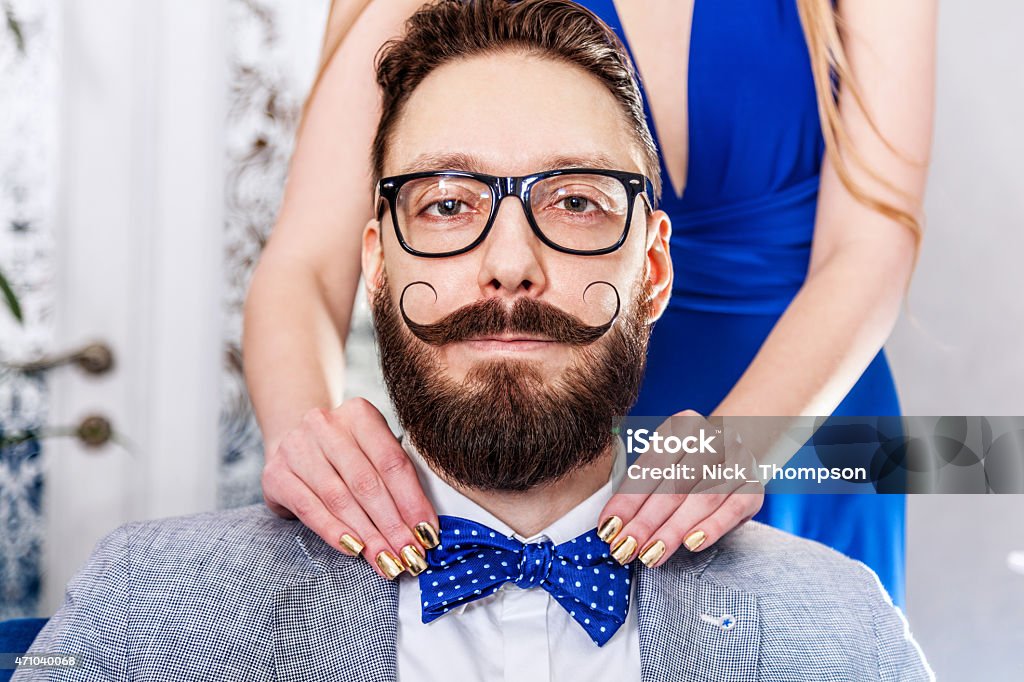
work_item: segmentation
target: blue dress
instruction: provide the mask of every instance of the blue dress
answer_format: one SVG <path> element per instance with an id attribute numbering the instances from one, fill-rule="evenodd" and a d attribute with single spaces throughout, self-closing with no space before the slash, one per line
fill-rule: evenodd
<path id="1" fill-rule="evenodd" d="M 695 0 L 688 65 L 689 152 L 686 189 L 681 199 L 675 195 L 662 158 L 663 193 L 660 207 L 671 216 L 674 287 L 668 309 L 653 329 L 645 381 L 633 415 L 669 415 L 688 408 L 709 414 L 735 385 L 806 278 L 808 268 L 824 147 L 807 47 L 794 0 Z M 756 519 L 830 546 L 871 566 L 898 606 L 904 602 L 905 497 L 901 495 L 768 495 Z M 884 351 L 879 352 L 833 414 L 841 416 L 900 415 L 899 401 Z M 587 0 L 583 3 L 606 22 L 629 47 L 612 0 Z M 648 125 L 658 138 L 645 96 Z"/>

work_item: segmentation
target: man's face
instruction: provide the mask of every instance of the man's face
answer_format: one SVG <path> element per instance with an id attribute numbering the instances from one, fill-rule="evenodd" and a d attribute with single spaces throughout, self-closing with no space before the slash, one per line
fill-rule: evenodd
<path id="1" fill-rule="evenodd" d="M 620 250 L 597 257 L 560 253 L 542 243 L 532 231 L 518 199 L 510 197 L 500 204 L 492 229 L 483 243 L 464 255 L 434 259 L 413 256 L 400 248 L 387 211 L 380 223 L 371 220 L 364 234 L 363 267 L 374 310 L 384 372 L 403 425 L 426 458 L 467 486 L 522 489 L 553 479 L 601 453 L 609 441 L 610 418 L 630 408 L 642 373 L 648 327 L 664 310 L 671 284 L 667 217 L 660 210 L 648 218 L 641 200 L 635 201 L 629 235 Z M 616 100 L 599 80 L 575 66 L 544 58 L 506 53 L 451 62 L 431 73 L 412 94 L 394 130 L 383 171 L 385 176 L 423 170 L 466 170 L 499 175 L 525 175 L 539 171 L 576 166 L 643 172 L 642 157 Z M 419 280 L 432 286 L 414 285 L 405 294 L 403 309 L 415 323 L 433 323 L 459 311 L 465 312 L 456 341 L 432 346 L 413 336 L 394 311 L 405 286 Z M 554 342 L 546 324 L 600 326 L 614 315 L 617 291 L 623 311 L 610 332 L 591 344 Z M 484 303 L 501 312 L 523 307 L 528 330 L 511 323 L 498 333 L 478 313 Z M 451 158 L 454 153 L 477 161 L 473 167 L 458 167 Z M 496 447 L 503 451 L 502 463 L 481 461 Z M 584 427 L 600 432 L 582 440 L 571 437 Z M 472 334 L 475 323 L 487 333 Z M 457 455 L 432 450 L 461 450 Z"/>

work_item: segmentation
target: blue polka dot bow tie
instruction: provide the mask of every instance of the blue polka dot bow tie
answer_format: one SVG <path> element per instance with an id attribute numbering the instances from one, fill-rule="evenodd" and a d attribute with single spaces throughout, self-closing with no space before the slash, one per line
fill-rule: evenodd
<path id="1" fill-rule="evenodd" d="M 419 574 L 422 602 L 422 621 L 429 623 L 455 608 L 494 593 L 507 581 L 525 589 L 539 587 L 550 593 L 600 647 L 607 642 L 624 622 L 628 610 L 631 566 L 622 566 L 611 557 L 608 545 L 599 539 L 595 529 L 557 546 L 549 541 L 525 544 L 473 521 L 458 517 L 441 515 L 440 520 L 440 544 L 428 552 L 428 569 Z"/>

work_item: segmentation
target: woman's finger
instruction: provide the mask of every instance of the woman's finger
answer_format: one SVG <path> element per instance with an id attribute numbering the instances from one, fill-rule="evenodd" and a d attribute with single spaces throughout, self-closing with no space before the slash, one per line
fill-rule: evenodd
<path id="1" fill-rule="evenodd" d="M 349 430 L 357 444 L 374 466 L 384 482 L 406 524 L 412 528 L 423 546 L 429 549 L 438 544 L 438 518 L 433 506 L 425 495 L 412 460 L 392 432 L 383 415 L 368 401 L 358 398 L 350 401 Z M 338 419 L 336 411 L 329 418 Z"/>
<path id="2" fill-rule="evenodd" d="M 320 413 L 305 420 L 307 437 L 313 442 L 310 450 L 318 455 L 294 463 L 295 468 L 308 470 L 311 465 L 318 468 L 308 481 L 313 492 L 324 499 L 331 510 L 349 523 L 361 529 L 365 522 L 370 526 L 364 530 L 368 536 L 366 557 L 386 578 L 393 578 L 407 566 L 413 574 L 418 574 L 427 567 L 424 550 L 398 511 L 379 474 L 348 432 L 339 424 L 329 421 L 326 411 L 316 411 Z M 377 535 L 384 539 L 381 543 L 376 542 Z"/>
<path id="3" fill-rule="evenodd" d="M 634 493 L 618 492 L 612 496 L 599 515 L 598 530 L 598 536 L 606 542 L 614 542 L 627 522 L 633 519 L 648 497 L 647 493 Z"/>
<path id="4" fill-rule="evenodd" d="M 643 485 L 645 490 L 657 485 L 654 489 L 646 493 L 617 493 L 607 505 L 615 508 L 616 502 L 614 498 L 623 495 L 631 495 L 634 500 L 640 499 L 640 506 L 629 516 L 621 515 L 623 526 L 616 533 L 602 534 L 601 538 L 610 544 L 613 558 L 624 564 L 630 561 L 647 548 L 649 539 L 654 531 L 662 526 L 685 500 L 690 490 L 690 483 L 673 479 L 664 479 L 655 482 L 649 481 Z M 624 484 L 620 490 L 630 487 Z"/>
<path id="5" fill-rule="evenodd" d="M 305 433 L 295 437 L 302 442 L 298 453 L 289 457 L 292 474 L 312 492 L 323 508 L 333 517 L 351 529 L 357 544 L 365 546 L 362 555 L 382 577 L 391 578 L 396 576 L 404 566 L 399 560 L 401 544 L 396 548 L 382 535 L 355 499 L 342 479 L 323 453 L 318 450 L 318 445 L 311 434 Z M 320 536 L 333 546 L 341 544 L 340 537 L 331 540 L 332 536 Z M 382 553 L 391 559 L 382 559 Z"/>
<path id="6" fill-rule="evenodd" d="M 753 516 L 759 510 L 763 500 L 763 492 L 752 485 L 744 483 L 727 496 L 720 493 L 698 493 L 691 495 L 663 527 L 654 532 L 655 542 L 659 540 L 664 544 L 664 551 L 651 552 L 644 563 L 650 567 L 659 566 L 681 546 L 692 552 L 702 551 L 712 546 L 727 533 Z M 706 497 L 711 498 L 701 505 L 688 505 L 691 500 Z M 708 513 L 701 516 L 701 507 Z"/>
<path id="7" fill-rule="evenodd" d="M 622 563 L 627 563 L 646 548 L 652 532 L 663 524 L 684 501 L 695 481 L 677 477 L 669 478 L 644 475 L 638 479 L 627 478 L 599 515 L 599 536 L 611 545 L 614 557 Z M 704 457 L 696 464 L 693 453 L 680 448 L 670 452 L 659 452 L 649 445 L 649 449 L 635 460 L 634 465 L 637 471 L 650 473 L 667 469 L 688 461 L 694 470 L 700 471 L 700 463 L 708 463 Z M 713 428 L 702 415 L 693 410 L 686 410 L 670 417 L 655 430 L 661 437 L 674 436 L 681 444 L 686 437 L 698 434 L 702 428 Z M 630 431 L 627 437 L 632 438 L 634 434 Z"/>
<path id="8" fill-rule="evenodd" d="M 622 533 L 623 529 L 634 520 L 641 509 L 653 496 L 674 499 L 677 505 L 683 500 L 693 485 L 692 481 L 676 479 L 655 479 L 645 477 L 639 480 L 626 479 L 602 510 L 599 516 L 598 534 L 606 543 L 617 537 L 625 537 Z M 634 464 L 639 472 L 665 467 L 664 458 L 651 453 L 646 453 L 638 458 Z M 647 521 L 647 525 L 653 524 L 657 516 L 653 513 Z M 661 524 L 662 518 L 654 527 Z M 662 508 L 660 502 L 657 507 Z"/>
<path id="9" fill-rule="evenodd" d="M 351 556 L 358 556 L 365 550 L 359 531 L 340 521 L 326 509 L 323 503 L 309 487 L 294 472 L 286 471 L 280 474 L 276 484 L 277 488 L 289 501 L 292 506 L 291 510 L 300 521 L 330 545 Z"/>
<path id="10" fill-rule="evenodd" d="M 687 495 L 656 492 L 647 496 L 642 505 L 617 534 L 603 539 L 610 545 L 612 555 L 619 563 L 624 565 L 636 558 L 637 554 L 647 548 L 650 540 L 655 531 L 663 526 L 685 499 Z"/>
<path id="11" fill-rule="evenodd" d="M 691 551 L 697 552 L 712 546 L 723 536 L 753 516 L 760 508 L 763 501 L 763 492 L 755 492 L 755 486 L 745 483 L 740 489 L 733 493 L 709 516 L 696 524 L 687 535 L 692 541 L 684 541 L 684 545 Z"/>
<path id="12" fill-rule="evenodd" d="M 714 513 L 730 496 L 726 493 L 691 493 L 660 528 L 656 529 L 640 553 L 645 564 L 652 567 L 661 563 L 665 557 L 671 556 L 682 545 L 692 546 L 700 541 L 700 535 L 693 535 L 694 526 Z"/>
<path id="13" fill-rule="evenodd" d="M 341 477 L 358 506 L 369 518 L 391 548 L 398 548 L 398 554 L 393 553 L 388 557 L 372 554 L 378 564 L 384 563 L 386 572 L 395 568 L 395 563 L 400 557 L 415 575 L 426 568 L 424 549 L 411 528 L 404 520 L 382 477 L 348 431 L 340 424 L 328 420 L 327 411 L 315 410 L 307 415 L 309 431 L 327 460 Z M 313 489 L 318 492 L 320 485 L 318 481 Z"/>

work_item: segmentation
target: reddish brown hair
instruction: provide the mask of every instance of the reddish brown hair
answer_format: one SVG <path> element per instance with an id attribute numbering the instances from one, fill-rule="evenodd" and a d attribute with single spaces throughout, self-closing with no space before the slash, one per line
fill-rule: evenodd
<path id="1" fill-rule="evenodd" d="M 513 51 L 545 57 L 580 67 L 601 81 L 618 102 L 644 158 L 644 173 L 652 180 L 656 203 L 660 197 L 661 183 L 658 152 L 647 124 L 633 64 L 619 38 L 591 11 L 569 0 L 472 0 L 441 0 L 420 9 L 406 22 L 404 36 L 383 44 L 376 58 L 376 76 L 382 97 L 382 112 L 372 148 L 373 185 L 381 178 L 385 155 L 394 126 L 411 94 L 427 75 L 442 65 L 462 58 Z"/>

